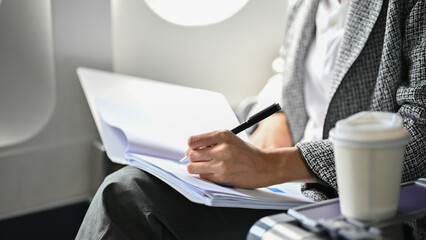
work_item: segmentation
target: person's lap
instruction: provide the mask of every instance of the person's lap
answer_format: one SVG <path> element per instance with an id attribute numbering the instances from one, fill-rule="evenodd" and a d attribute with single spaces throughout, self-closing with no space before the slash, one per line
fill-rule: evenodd
<path id="1" fill-rule="evenodd" d="M 127 166 L 107 177 L 97 193 L 87 213 L 77 238 L 93 237 L 93 232 L 102 239 L 108 239 L 125 236 L 131 239 L 245 239 L 249 229 L 254 222 L 264 216 L 282 212 L 274 210 L 261 210 L 237 208 L 228 208 L 210 207 L 192 202 L 163 182 L 155 177 L 139 169 Z"/>

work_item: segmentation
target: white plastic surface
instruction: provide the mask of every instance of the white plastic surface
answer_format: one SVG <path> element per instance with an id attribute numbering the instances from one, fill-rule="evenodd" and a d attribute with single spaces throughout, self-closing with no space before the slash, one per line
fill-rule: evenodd
<path id="1" fill-rule="evenodd" d="M 37 135 L 51 119 L 55 107 L 56 97 L 56 86 L 54 76 L 53 50 L 51 18 L 51 9 L 49 1 L 41 1 L 23 0 L 21 1 L 5 1 L 1 3 L 0 12 L 0 124 L 0 147 L 6 147 L 25 142 Z"/>
<path id="2" fill-rule="evenodd" d="M 205 26 L 187 27 L 169 23 L 153 12 L 143 0 L 111 0 L 113 57 L 115 72 L 197 88 L 212 90 L 224 94 L 230 103 L 232 107 L 237 107 L 242 100 L 248 97 L 257 95 L 272 74 L 271 63 L 279 54 L 279 50 L 284 35 L 286 12 L 288 1 L 276 0 L 251 0 L 236 14 L 222 22 Z"/>

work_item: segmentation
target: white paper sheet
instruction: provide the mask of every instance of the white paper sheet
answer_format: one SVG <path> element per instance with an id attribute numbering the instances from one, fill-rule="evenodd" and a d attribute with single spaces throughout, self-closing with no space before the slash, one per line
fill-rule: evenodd
<path id="1" fill-rule="evenodd" d="M 189 136 L 221 129 L 231 129 L 238 125 L 239 123 L 225 97 L 221 94 L 216 92 L 192 88 L 114 73 L 84 68 L 79 68 L 77 72 L 102 140 L 112 161 L 125 164 L 122 146 L 118 148 L 106 142 L 111 142 L 111 136 L 115 134 L 128 138 L 129 141 L 140 142 L 138 138 L 149 139 L 145 142 L 156 141 L 155 145 L 162 143 L 167 140 L 168 148 L 176 150 L 186 149 L 187 140 Z M 247 139 L 247 135 L 243 132 L 237 135 L 244 140 Z M 101 123 L 101 111 L 105 121 Z M 105 102 L 100 108 L 98 103 Z M 134 132 L 133 128 L 137 130 L 142 132 Z M 128 114 L 136 118 L 127 117 Z M 135 144 L 130 144 L 131 149 Z M 109 131 L 106 135 L 104 131 Z M 144 125 L 140 126 L 142 121 Z"/>
<path id="2" fill-rule="evenodd" d="M 273 186 L 266 188 L 251 190 L 226 187 L 201 179 L 196 175 L 191 175 L 187 173 L 185 165 L 180 164 L 178 160 L 182 158 L 187 148 L 187 140 L 189 136 L 221 129 L 231 129 L 240 124 L 223 95 L 209 91 L 190 88 L 112 73 L 88 69 L 79 69 L 78 73 L 96 124 L 108 155 L 115 162 L 132 165 L 151 173 L 171 186 L 192 201 L 211 206 L 257 208 L 276 209 L 285 209 L 312 201 L 301 194 L 299 184 L 288 184 Z M 248 139 L 244 131 L 237 135 L 244 140 Z"/>
<path id="3" fill-rule="evenodd" d="M 286 209 L 311 202 L 312 200 L 304 196 L 300 190 L 300 183 L 288 183 L 271 186 L 266 188 L 252 189 L 244 189 L 224 186 L 201 179 L 196 175 L 189 174 L 186 170 L 186 165 L 175 161 L 136 154 L 130 154 L 126 156 L 130 165 L 140 168 L 150 173 L 164 181 L 187 197 L 192 201 L 212 206 L 251 208 L 264 209 Z"/>

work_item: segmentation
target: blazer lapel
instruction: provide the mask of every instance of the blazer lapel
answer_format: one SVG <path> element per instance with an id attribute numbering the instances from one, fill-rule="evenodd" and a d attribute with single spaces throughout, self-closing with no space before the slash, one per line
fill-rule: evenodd
<path id="1" fill-rule="evenodd" d="M 299 141 L 303 136 L 305 126 L 308 118 L 306 112 L 301 110 L 305 108 L 303 90 L 304 73 L 305 69 L 304 64 L 306 54 L 315 34 L 315 18 L 319 0 L 297 1 L 294 10 L 294 16 L 290 12 L 291 20 L 291 24 L 287 30 L 287 34 L 283 47 L 285 51 L 284 54 L 285 64 L 286 70 L 283 75 L 283 95 L 282 93 L 283 110 L 287 117 L 288 124 L 291 130 L 293 142 Z"/>
<path id="2" fill-rule="evenodd" d="M 347 21 L 345 31 L 337 58 L 333 80 L 333 85 L 329 96 L 333 96 L 348 70 L 355 61 L 363 49 L 380 13 L 383 2 L 383 0 L 374 0 L 369 1 L 365 0 L 348 0 L 350 3 Z"/>

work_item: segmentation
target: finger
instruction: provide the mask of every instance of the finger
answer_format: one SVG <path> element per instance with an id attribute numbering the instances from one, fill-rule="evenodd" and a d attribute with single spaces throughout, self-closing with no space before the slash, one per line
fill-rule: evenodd
<path id="1" fill-rule="evenodd" d="M 192 151 L 192 149 L 190 148 L 188 148 L 185 153 L 185 156 L 188 156 L 190 151 Z"/>
<path id="2" fill-rule="evenodd" d="M 202 161 L 208 161 L 212 160 L 211 152 L 211 148 L 210 147 L 208 148 L 203 148 L 190 150 L 187 155 L 186 155 L 191 162 Z"/>
<path id="3" fill-rule="evenodd" d="M 196 149 L 208 146 L 216 145 L 221 142 L 225 141 L 225 140 L 235 134 L 228 130 L 222 130 L 220 131 L 216 131 L 197 135 L 191 136 L 188 140 L 188 144 L 189 148 L 194 149 Z"/>
<path id="4" fill-rule="evenodd" d="M 216 182 L 215 174 L 211 173 L 206 173 L 204 174 L 199 174 L 200 178 L 213 182 Z"/>
<path id="5" fill-rule="evenodd" d="M 207 148 L 209 148 L 214 146 L 216 145 L 210 145 L 212 146 L 201 147 L 197 149 L 193 149 L 189 148 L 185 151 L 185 156 L 187 156 L 188 158 L 189 153 L 193 150 L 201 150 Z"/>
<path id="6" fill-rule="evenodd" d="M 213 173 L 213 169 L 211 166 L 210 161 L 202 161 L 200 162 L 191 162 L 187 165 L 187 169 L 188 173 L 193 174 L 211 174 Z"/>
<path id="7" fill-rule="evenodd" d="M 222 180 L 224 179 L 220 177 L 220 175 L 212 173 L 208 173 L 206 174 L 199 174 L 199 177 L 205 180 L 207 180 L 211 182 L 213 182 L 222 186 L 222 187 L 233 188 L 230 184 Z"/>

